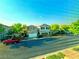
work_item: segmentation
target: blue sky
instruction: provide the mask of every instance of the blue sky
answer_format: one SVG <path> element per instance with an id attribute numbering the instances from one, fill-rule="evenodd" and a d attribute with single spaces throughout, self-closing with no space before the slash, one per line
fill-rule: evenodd
<path id="1" fill-rule="evenodd" d="M 33 24 L 37 25 L 45 23 L 48 24 L 68 24 L 72 22 L 77 20 L 78 18 L 79 20 L 79 1 L 77 0 L 0 0 L 0 23 L 8 25 L 12 25 L 14 23 L 20 23 L 29 25 Z"/>

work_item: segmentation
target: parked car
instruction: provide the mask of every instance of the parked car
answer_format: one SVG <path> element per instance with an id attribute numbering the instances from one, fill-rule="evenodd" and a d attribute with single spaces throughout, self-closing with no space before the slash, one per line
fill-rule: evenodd
<path id="1" fill-rule="evenodd" d="M 21 41 L 17 40 L 7 39 L 9 40 L 4 40 L 3 43 L 7 45 L 8 44 L 19 43 Z"/>

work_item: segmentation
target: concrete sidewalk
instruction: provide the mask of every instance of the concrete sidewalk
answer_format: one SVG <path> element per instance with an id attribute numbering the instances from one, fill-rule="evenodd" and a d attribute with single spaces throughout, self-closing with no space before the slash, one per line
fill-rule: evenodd
<path id="1" fill-rule="evenodd" d="M 29 59 L 41 59 L 45 58 L 46 59 L 46 56 L 51 56 L 49 55 L 58 54 L 56 53 L 61 52 L 65 54 L 65 58 L 63 59 L 79 59 L 79 53 L 78 52 L 73 50 L 69 48 L 70 49 L 66 49 L 59 51 L 51 53 L 50 53 L 43 55 L 32 58 Z"/>
<path id="2" fill-rule="evenodd" d="M 69 58 L 70 59 L 79 59 L 79 52 L 75 51 L 71 49 L 66 50 L 64 52 L 65 56 Z"/>

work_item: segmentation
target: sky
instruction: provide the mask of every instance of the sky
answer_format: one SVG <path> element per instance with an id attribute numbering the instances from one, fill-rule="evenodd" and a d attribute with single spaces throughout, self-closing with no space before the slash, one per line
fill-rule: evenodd
<path id="1" fill-rule="evenodd" d="M 75 21 L 79 19 L 79 0 L 0 0 L 0 23 L 7 25 L 11 25 L 15 23 L 20 23 L 30 25 L 35 24 L 33 25 L 46 24 L 70 24 L 70 23 Z"/>

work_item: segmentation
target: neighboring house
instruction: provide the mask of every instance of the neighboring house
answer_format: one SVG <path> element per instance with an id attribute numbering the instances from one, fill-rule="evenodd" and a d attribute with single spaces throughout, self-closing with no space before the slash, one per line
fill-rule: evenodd
<path id="1" fill-rule="evenodd" d="M 40 26 L 39 29 L 40 35 L 45 33 L 49 35 L 50 33 L 50 26 L 46 24 L 44 24 Z"/>
<path id="2" fill-rule="evenodd" d="M 37 37 L 37 35 L 38 31 L 37 33 L 38 28 L 36 26 L 32 25 L 31 25 L 29 26 L 28 27 L 28 32 L 29 38 Z"/>
<path id="3" fill-rule="evenodd" d="M 10 28 L 9 26 L 4 26 L 5 29 L 4 33 L 7 34 L 9 32 Z"/>
<path id="4" fill-rule="evenodd" d="M 4 30 L 3 32 L 0 32 L 0 39 L 2 39 L 6 38 L 6 36 L 10 28 L 9 27 L 9 26 L 4 25 L 0 24 L 3 26 Z"/>

